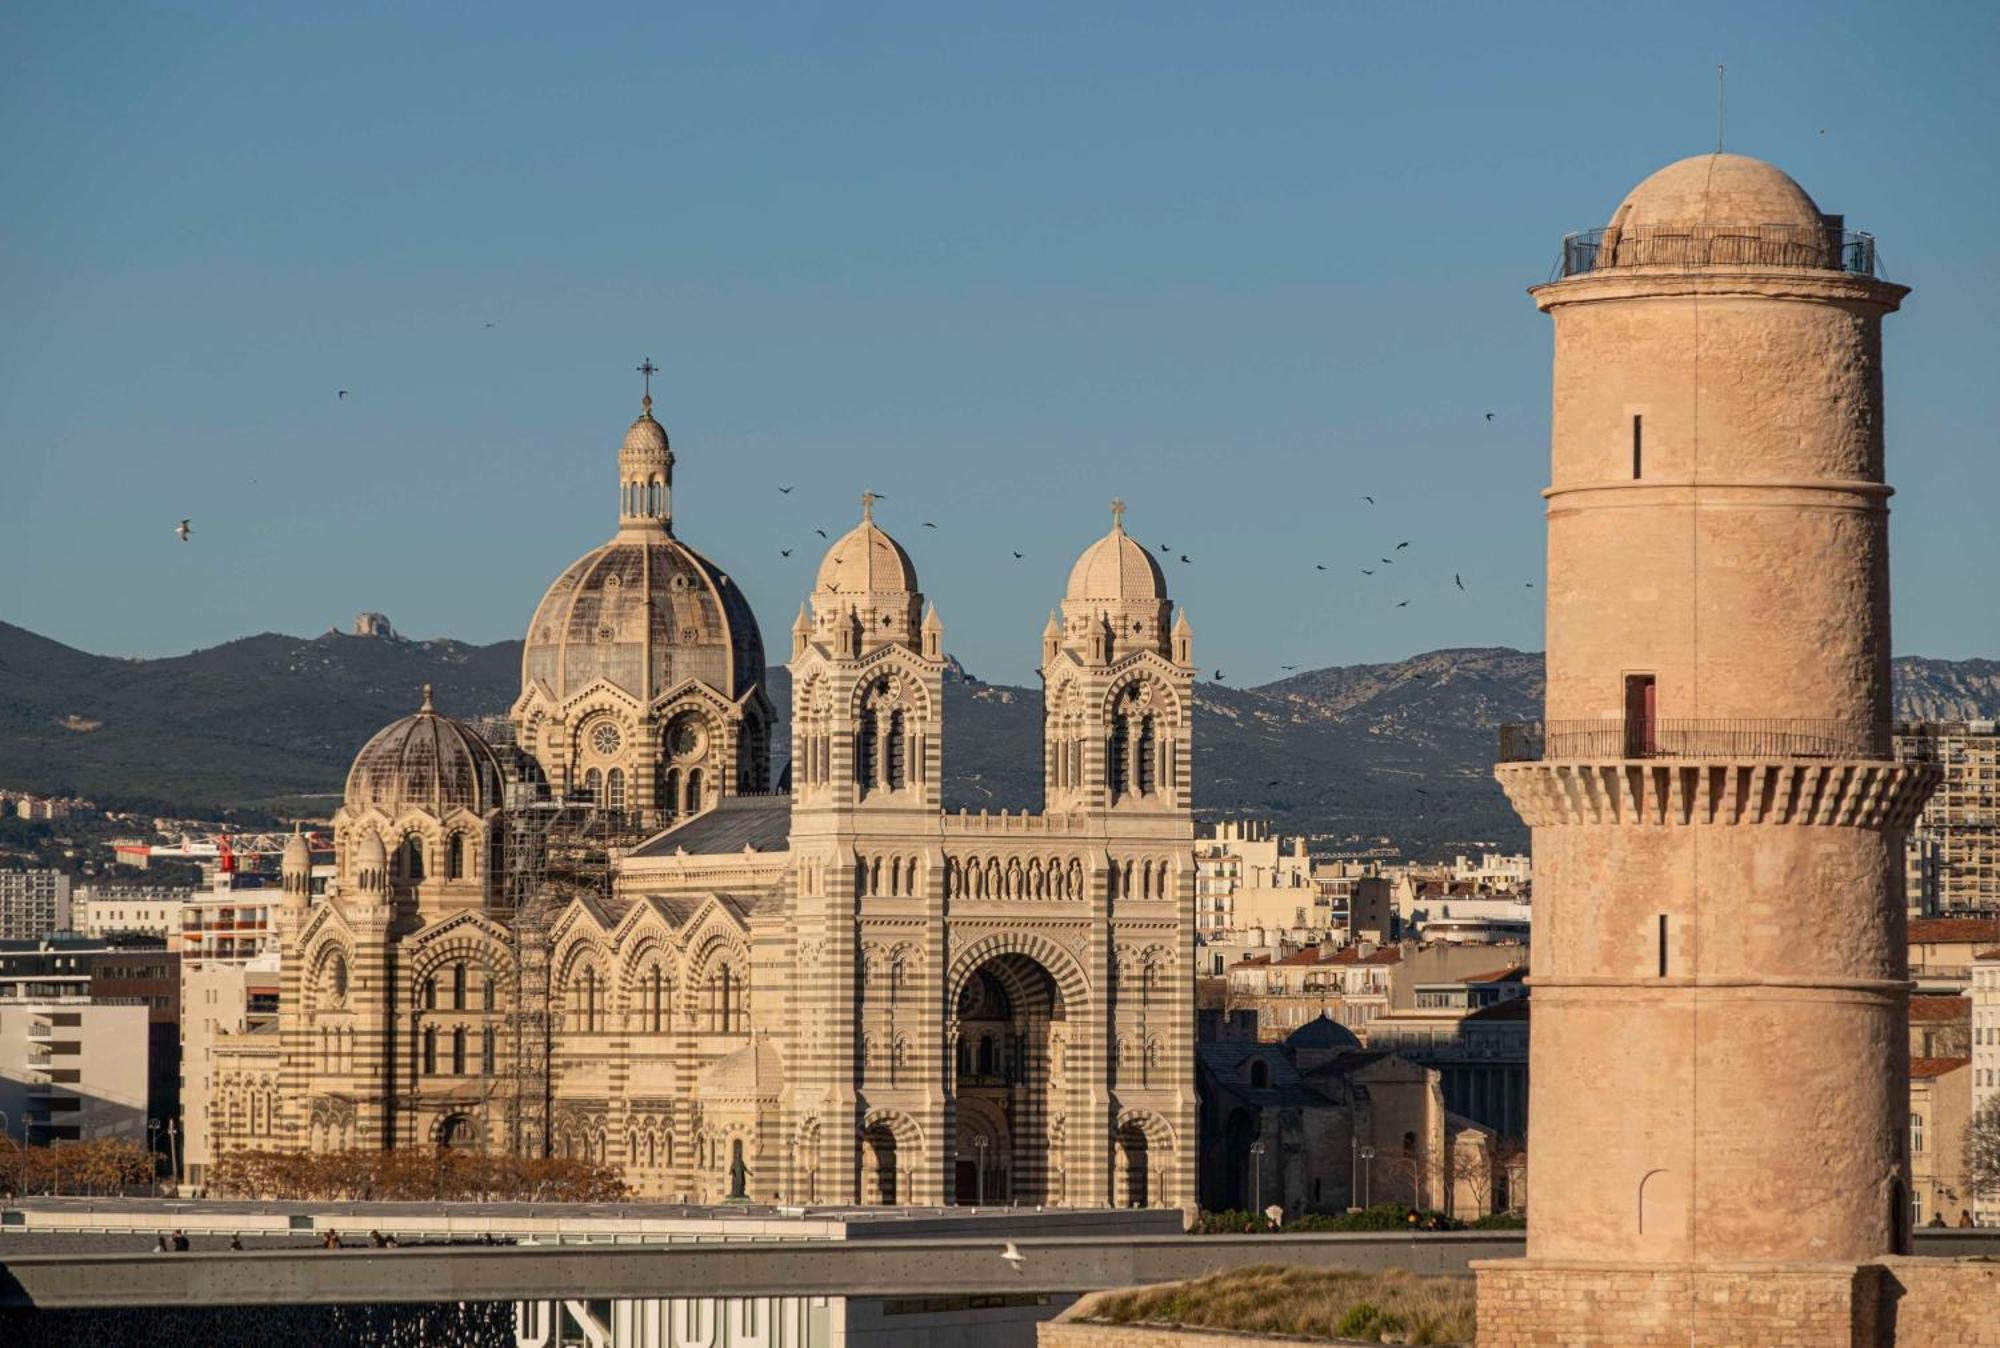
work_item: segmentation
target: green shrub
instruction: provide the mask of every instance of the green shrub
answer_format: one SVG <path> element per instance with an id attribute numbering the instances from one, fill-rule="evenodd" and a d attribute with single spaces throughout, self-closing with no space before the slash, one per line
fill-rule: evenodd
<path id="1" fill-rule="evenodd" d="M 1479 1219 L 1470 1224 L 1473 1229 L 1492 1230 L 1522 1230 L 1526 1228 L 1527 1222 L 1525 1214 L 1517 1212 L 1495 1212 Z"/>

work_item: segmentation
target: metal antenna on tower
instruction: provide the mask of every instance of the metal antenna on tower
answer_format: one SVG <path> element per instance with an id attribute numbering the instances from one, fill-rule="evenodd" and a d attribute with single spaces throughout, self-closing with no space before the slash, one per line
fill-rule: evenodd
<path id="1" fill-rule="evenodd" d="M 1723 149 L 1724 129 L 1724 65 L 1718 61 L 1717 68 L 1717 130 L 1716 153 L 1721 153 Z"/>

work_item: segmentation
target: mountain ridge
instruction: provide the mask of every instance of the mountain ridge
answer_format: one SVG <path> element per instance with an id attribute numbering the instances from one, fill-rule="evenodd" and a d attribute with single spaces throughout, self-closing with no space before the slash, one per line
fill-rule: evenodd
<path id="1" fill-rule="evenodd" d="M 323 634 L 312 639 L 265 632 L 171 658 L 131 659 L 90 654 L 0 621 L 0 786 L 80 793 L 114 805 L 203 814 L 229 807 L 266 812 L 331 812 L 354 752 L 383 724 L 414 709 L 423 683 L 434 684 L 440 709 L 463 718 L 503 714 L 518 692 L 521 644 Z M 1266 817 L 1284 832 L 1306 834 L 1325 850 L 1364 850 L 1391 841 L 1413 855 L 1447 855 L 1453 850 L 1525 847 L 1526 835 L 1491 776 L 1497 724 L 1538 718 L 1543 694 L 1542 657 L 1508 648 L 1462 647 L 1423 652 L 1403 660 L 1292 672 L 1277 681 L 1240 689 L 1212 681 L 1195 688 L 1196 812 L 1201 819 Z M 1040 690 L 981 682 L 953 662 L 946 679 L 945 797 L 947 808 L 1035 808 L 1040 801 Z M 1894 663 L 1898 719 L 1981 720 L 2000 714 L 2000 661 L 1899 657 Z M 767 691 L 780 713 L 775 742 L 788 742 L 789 676 L 781 666 L 771 669 Z"/>

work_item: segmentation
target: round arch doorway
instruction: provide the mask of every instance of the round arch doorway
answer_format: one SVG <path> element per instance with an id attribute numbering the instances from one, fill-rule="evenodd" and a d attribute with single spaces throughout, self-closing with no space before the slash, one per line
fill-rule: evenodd
<path id="1" fill-rule="evenodd" d="M 954 1162 L 954 1198 L 957 1203 L 1061 1205 L 1062 1156 L 1052 1154 L 1051 1125 L 1063 1115 L 1064 1069 L 1067 1009 L 1056 981 L 1044 966 L 1026 954 L 997 954 L 974 968 L 959 987 L 954 1004 L 955 1045 L 952 1084 L 957 1119 Z"/>

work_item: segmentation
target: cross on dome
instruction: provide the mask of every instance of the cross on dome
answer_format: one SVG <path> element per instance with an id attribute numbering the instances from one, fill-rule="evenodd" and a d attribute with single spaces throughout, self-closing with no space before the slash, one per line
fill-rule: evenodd
<path id="1" fill-rule="evenodd" d="M 1115 530 L 1122 531 L 1122 521 L 1126 509 L 1126 505 L 1122 498 L 1114 498 L 1111 503 L 1112 516 Z"/>
<path id="2" fill-rule="evenodd" d="M 864 491 L 860 498 L 863 508 L 863 513 L 862 517 L 864 522 L 872 522 L 872 513 L 874 502 L 881 498 L 871 491 Z"/>
<path id="3" fill-rule="evenodd" d="M 652 401 L 650 393 L 650 379 L 659 369 L 648 355 L 636 369 L 644 377 L 644 390 L 643 405 L 647 412 L 651 411 Z"/>

